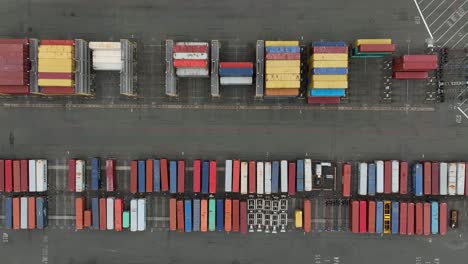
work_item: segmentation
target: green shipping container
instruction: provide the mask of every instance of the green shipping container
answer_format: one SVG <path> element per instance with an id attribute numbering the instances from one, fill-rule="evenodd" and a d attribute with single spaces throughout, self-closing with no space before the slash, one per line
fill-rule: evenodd
<path id="1" fill-rule="evenodd" d="M 129 211 L 124 211 L 123 214 L 123 228 L 129 228 L 130 222 L 130 215 Z"/>
<path id="2" fill-rule="evenodd" d="M 215 200 L 213 199 L 209 199 L 209 213 L 208 226 L 208 230 L 211 231 L 215 231 L 216 229 L 216 207 Z"/>

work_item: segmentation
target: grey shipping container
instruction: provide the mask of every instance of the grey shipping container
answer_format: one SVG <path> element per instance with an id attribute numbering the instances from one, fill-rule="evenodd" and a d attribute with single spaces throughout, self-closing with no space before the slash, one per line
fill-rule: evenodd
<path id="1" fill-rule="evenodd" d="M 48 222 L 47 217 L 47 207 L 48 205 L 46 200 L 42 197 L 37 197 L 36 200 L 36 214 L 37 228 L 39 229 L 43 229 L 46 227 L 47 227 Z"/>
<path id="2" fill-rule="evenodd" d="M 193 232 L 200 231 L 200 200 L 198 199 L 194 199 L 193 202 Z"/>
<path id="3" fill-rule="evenodd" d="M 5 210 L 4 215 L 5 213 L 5 217 L 4 224 L 5 222 L 5 227 L 9 229 L 12 229 L 12 215 L 13 217 L 12 210 L 12 198 L 10 197 L 6 197 L 4 206 Z"/>

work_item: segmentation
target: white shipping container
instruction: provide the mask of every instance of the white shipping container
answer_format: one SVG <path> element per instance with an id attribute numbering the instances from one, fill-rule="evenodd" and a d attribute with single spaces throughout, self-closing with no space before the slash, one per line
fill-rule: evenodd
<path id="1" fill-rule="evenodd" d="M 447 163 L 441 161 L 439 169 L 440 170 L 439 175 L 440 179 L 439 192 L 440 195 L 447 195 L 448 193 L 448 184 L 447 186 L 448 180 L 448 167 Z"/>
<path id="2" fill-rule="evenodd" d="M 86 174 L 86 164 L 84 160 L 76 160 L 76 167 L 75 178 L 76 176 L 75 183 L 75 191 L 78 192 L 82 192 L 85 190 Z"/>
<path id="3" fill-rule="evenodd" d="M 285 193 L 289 192 L 288 191 L 288 161 L 286 160 L 281 160 L 280 174 L 280 180 L 281 184 L 280 188 L 280 192 Z"/>
<path id="4" fill-rule="evenodd" d="M 208 46 L 208 43 L 206 42 L 176 42 L 175 45 L 188 46 Z"/>
<path id="5" fill-rule="evenodd" d="M 130 202 L 130 231 L 135 232 L 138 230 L 138 208 L 137 201 L 136 199 L 132 199 Z"/>
<path id="6" fill-rule="evenodd" d="M 304 162 L 304 190 L 307 191 L 312 191 L 312 163 L 311 159 L 305 159 Z"/>
<path id="7" fill-rule="evenodd" d="M 223 85 L 251 85 L 252 83 L 252 77 L 220 77 L 220 84 Z"/>
<path id="8" fill-rule="evenodd" d="M 358 194 L 361 195 L 367 195 L 367 190 L 368 172 L 368 164 L 365 162 L 361 162 L 359 165 L 359 177 Z"/>
<path id="9" fill-rule="evenodd" d="M 97 56 L 93 56 L 93 65 L 99 63 L 113 64 L 114 63 L 122 63 L 122 61 L 120 57 L 115 57 L 101 56 L 95 57 Z"/>
<path id="10" fill-rule="evenodd" d="M 257 166 L 256 171 L 257 169 L 256 177 L 257 183 L 256 181 L 257 187 L 256 185 L 257 190 L 257 194 L 264 194 L 264 163 L 262 162 L 257 162 Z"/>
<path id="11" fill-rule="evenodd" d="M 383 193 L 384 191 L 384 162 L 380 160 L 376 160 L 378 161 L 375 161 L 376 167 L 376 193 Z"/>
<path id="12" fill-rule="evenodd" d="M 100 50 L 105 49 L 103 50 L 112 49 L 121 49 L 121 43 L 119 42 L 89 42 L 89 48 L 92 50 Z"/>
<path id="13" fill-rule="evenodd" d="M 395 160 L 393 160 L 391 161 L 392 171 L 392 187 L 391 189 L 392 193 L 399 193 L 399 161 Z"/>
<path id="14" fill-rule="evenodd" d="M 28 164 L 29 184 L 29 192 L 35 192 L 37 191 L 36 186 L 36 160 L 29 160 Z"/>
<path id="15" fill-rule="evenodd" d="M 466 178 L 465 171 L 465 163 L 461 162 L 457 163 L 457 195 L 463 195 L 466 193 L 464 192 L 465 186 L 465 176 Z"/>
<path id="16" fill-rule="evenodd" d="M 241 194 L 247 194 L 248 192 L 248 163 L 246 162 L 241 162 L 241 177 L 240 181 L 241 187 L 241 191 L 240 189 Z"/>
<path id="17" fill-rule="evenodd" d="M 176 52 L 178 53 L 173 53 L 173 59 L 177 59 L 194 60 L 202 60 L 208 59 L 208 54 L 203 52 L 203 53 L 182 52 Z"/>
<path id="18" fill-rule="evenodd" d="M 137 202 L 138 202 L 138 231 L 142 231 L 146 230 L 146 199 L 139 198 Z"/>
<path id="19" fill-rule="evenodd" d="M 20 229 L 28 229 L 28 198 L 26 197 L 21 197 L 20 200 Z"/>
<path id="20" fill-rule="evenodd" d="M 93 63 L 93 69 L 99 71 L 120 71 L 122 68 L 122 63 Z"/>
<path id="21" fill-rule="evenodd" d="M 107 230 L 113 230 L 114 228 L 114 202 L 115 198 L 113 197 L 108 197 L 107 200 L 107 206 L 106 204 L 107 214 L 106 218 L 107 220 Z"/>
<path id="22" fill-rule="evenodd" d="M 449 163 L 448 168 L 448 195 L 456 195 L 457 174 L 457 164 L 455 163 Z"/>
<path id="23" fill-rule="evenodd" d="M 209 73 L 208 68 L 177 68 L 176 71 L 176 75 L 182 77 L 192 77 L 190 76 L 199 77 L 205 77 L 209 75 Z"/>
<path id="24" fill-rule="evenodd" d="M 47 175 L 47 160 L 36 160 L 36 191 L 38 192 L 42 192 L 47 191 L 48 182 Z"/>
<path id="25" fill-rule="evenodd" d="M 271 165 L 272 166 L 271 162 L 265 162 L 265 186 L 265 194 L 271 194 L 271 185 L 272 169 Z"/>
<path id="26" fill-rule="evenodd" d="M 117 57 L 121 58 L 122 52 L 120 49 L 108 49 L 106 50 L 97 50 L 93 51 L 93 58 L 96 57 Z"/>
<path id="27" fill-rule="evenodd" d="M 322 175 L 322 165 L 320 164 L 316 164 L 315 169 L 315 175 L 320 178 Z"/>
<path id="28" fill-rule="evenodd" d="M 225 163 L 225 192 L 232 192 L 232 160 L 226 160 Z"/>

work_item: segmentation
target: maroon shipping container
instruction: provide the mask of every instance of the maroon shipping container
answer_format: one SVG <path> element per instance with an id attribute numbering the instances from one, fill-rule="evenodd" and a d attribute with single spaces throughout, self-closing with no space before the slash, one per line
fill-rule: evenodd
<path id="1" fill-rule="evenodd" d="M 424 214 L 423 221 L 423 229 L 424 235 L 430 235 L 431 231 L 431 204 L 426 202 L 424 204 L 423 210 Z"/>
<path id="2" fill-rule="evenodd" d="M 423 204 L 419 202 L 415 204 L 415 234 L 418 235 L 422 235 L 424 230 L 423 225 L 424 220 L 423 209 Z"/>
<path id="3" fill-rule="evenodd" d="M 431 173 L 432 177 L 431 182 L 431 191 L 432 195 L 438 195 L 439 193 L 439 181 L 440 183 L 439 174 L 439 163 L 437 162 L 433 162 L 432 164 Z"/>
<path id="4" fill-rule="evenodd" d="M 288 194 L 291 195 L 295 195 L 296 191 L 296 166 L 295 162 L 289 162 L 288 171 Z"/>
<path id="5" fill-rule="evenodd" d="M 0 94 L 29 94 L 29 86 L 27 85 L 18 85 L 14 86 L 0 86 Z"/>
<path id="6" fill-rule="evenodd" d="M 384 164 L 384 193 L 386 194 L 390 194 L 391 192 L 391 187 L 392 183 L 391 179 L 392 175 L 391 161 L 385 161 Z"/>
<path id="7" fill-rule="evenodd" d="M 407 233 L 408 235 L 412 235 L 414 234 L 415 224 L 415 207 L 414 203 L 409 202 L 407 208 Z"/>
<path id="8" fill-rule="evenodd" d="M 350 215 L 351 215 L 350 219 L 351 225 L 351 232 L 354 233 L 359 233 L 359 201 L 352 201 L 351 204 L 351 210 Z"/>
<path id="9" fill-rule="evenodd" d="M 300 60 L 300 53 L 267 53 L 266 55 L 266 59 L 269 60 Z"/>
<path id="10" fill-rule="evenodd" d="M 408 163 L 405 161 L 401 161 L 400 164 L 400 194 L 407 194 L 408 190 Z"/>
<path id="11" fill-rule="evenodd" d="M 13 190 L 13 161 L 11 160 L 5 160 L 5 192 L 12 192 Z"/>
<path id="12" fill-rule="evenodd" d="M 233 215 L 232 220 L 233 221 L 232 224 L 233 224 L 232 231 L 235 232 L 239 232 L 240 225 L 239 208 L 239 200 L 233 200 L 232 211 L 233 209 L 232 214 Z"/>
<path id="13" fill-rule="evenodd" d="M 243 234 L 247 234 L 247 205 L 246 201 L 240 201 L 240 233 Z"/>
<path id="14" fill-rule="evenodd" d="M 359 45 L 359 51 L 362 52 L 394 52 L 396 47 L 396 45 L 394 44 L 363 44 Z"/>
<path id="15" fill-rule="evenodd" d="M 319 47 L 312 47 L 313 54 L 314 53 L 348 53 L 348 47 L 339 47 L 329 46 L 327 47 L 321 46 Z"/>
<path id="16" fill-rule="evenodd" d="M 437 63 L 438 60 L 437 55 L 404 55 L 400 57 L 403 61 L 404 62 L 433 62 Z"/>
<path id="17" fill-rule="evenodd" d="M 68 161 L 68 191 L 73 192 L 77 191 L 76 190 L 76 160 L 72 159 Z"/>
<path id="18" fill-rule="evenodd" d="M 23 192 L 28 192 L 29 188 L 29 177 L 28 160 L 21 160 L 20 163 L 20 174 L 21 182 L 20 191 Z"/>
<path id="19" fill-rule="evenodd" d="M 40 43 L 40 45 L 59 45 L 74 46 L 75 41 L 73 40 L 41 40 Z"/>
<path id="20" fill-rule="evenodd" d="M 208 66 L 208 60 L 190 60 L 186 59 L 182 60 L 177 59 L 173 61 L 174 65 L 174 67 L 193 68 L 204 68 Z"/>
<path id="21" fill-rule="evenodd" d="M 448 222 L 447 209 L 447 203 L 440 203 L 439 206 L 439 233 L 442 235 L 446 235 L 447 231 Z"/>
<path id="22" fill-rule="evenodd" d="M 428 72 L 418 72 L 420 71 L 408 72 L 397 71 L 393 73 L 393 77 L 394 79 L 407 80 L 412 80 L 427 79 L 428 77 Z"/>
<path id="23" fill-rule="evenodd" d="M 0 160 L 0 192 L 4 192 L 5 190 L 5 162 L 4 160 Z"/>
<path id="24" fill-rule="evenodd" d="M 341 100 L 340 97 L 307 97 L 307 103 L 310 104 L 339 104 Z"/>
<path id="25" fill-rule="evenodd" d="M 39 72 L 38 74 L 38 78 L 41 79 L 73 79 L 75 78 L 74 73 L 53 73 L 43 72 Z"/>
<path id="26" fill-rule="evenodd" d="M 20 192 L 21 190 L 21 177 L 20 164 L 20 160 L 13 160 L 13 191 L 16 192 Z"/>
<path id="27" fill-rule="evenodd" d="M 200 192 L 201 184 L 201 160 L 194 160 L 193 171 L 193 191 L 194 193 L 198 193 Z"/>
<path id="28" fill-rule="evenodd" d="M 251 62 L 220 62 L 219 64 L 219 68 L 253 68 L 253 63 Z"/>
<path id="29" fill-rule="evenodd" d="M 115 191 L 116 187 L 116 161 L 114 160 L 106 160 L 106 191 L 110 192 Z"/>
<path id="30" fill-rule="evenodd" d="M 130 166 L 130 192 L 133 193 L 137 193 L 138 179 L 138 161 L 136 160 L 132 160 Z"/>
<path id="31" fill-rule="evenodd" d="M 179 193 L 183 193 L 185 189 L 185 161 L 183 160 L 179 160 L 177 164 L 178 164 L 177 173 L 178 177 L 177 182 L 177 190 Z"/>
<path id="32" fill-rule="evenodd" d="M 73 94 L 75 93 L 75 89 L 74 87 L 56 86 L 41 86 L 40 89 L 40 93 L 44 94 L 53 95 L 64 95 Z"/>
<path id="33" fill-rule="evenodd" d="M 0 39 L 0 44 L 25 44 L 23 45 L 29 44 L 29 39 Z"/>
<path id="34" fill-rule="evenodd" d="M 160 167 L 161 185 L 161 191 L 166 192 L 167 192 L 169 188 L 168 169 L 168 164 L 167 159 L 160 159 Z"/>
<path id="35" fill-rule="evenodd" d="M 182 53 L 186 52 L 187 53 L 204 53 L 208 52 L 208 45 L 185 45 L 175 44 L 173 48 L 173 52 L 175 53 L 179 52 Z"/>
<path id="36" fill-rule="evenodd" d="M 239 190 L 240 186 L 240 160 L 235 160 L 233 161 L 232 178 L 232 192 L 234 193 L 238 193 L 240 189 Z"/>
<path id="37" fill-rule="evenodd" d="M 430 195 L 431 193 L 431 179 L 432 175 L 431 168 L 432 167 L 431 162 L 424 162 L 423 175 L 424 179 L 423 190 L 424 195 Z"/>
<path id="38" fill-rule="evenodd" d="M 371 233 L 375 233 L 376 225 L 376 202 L 374 201 L 369 201 L 368 204 L 368 232 Z"/>
<path id="39" fill-rule="evenodd" d="M 409 71 L 413 71 L 417 72 L 433 70 L 437 68 L 437 63 L 427 62 L 417 62 L 413 63 L 397 63 L 393 65 L 393 71 L 396 72 Z"/>
<path id="40" fill-rule="evenodd" d="M 254 193 L 256 193 L 256 162 L 254 161 L 250 161 L 249 163 L 248 182 L 248 192 L 249 194 Z"/>
<path id="41" fill-rule="evenodd" d="M 407 228 L 408 222 L 407 224 L 408 212 L 408 203 L 404 202 L 400 202 L 399 215 L 399 230 L 400 234 L 405 235 L 407 234 Z"/>

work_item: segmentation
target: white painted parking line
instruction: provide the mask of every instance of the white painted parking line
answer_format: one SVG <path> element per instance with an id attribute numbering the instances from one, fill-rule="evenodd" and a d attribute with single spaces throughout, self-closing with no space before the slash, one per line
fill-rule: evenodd
<path id="1" fill-rule="evenodd" d="M 433 36 L 428 26 L 426 21 L 420 8 L 417 2 L 417 0 L 414 0 L 414 2 L 422 19 L 428 33 L 431 39 L 433 39 Z"/>
<path id="2" fill-rule="evenodd" d="M 444 34 L 452 28 L 456 23 L 462 19 L 467 12 L 465 10 L 463 6 L 468 1 L 464 1 L 466 2 L 462 5 L 452 13 L 452 15 L 445 20 L 433 33 L 435 34 L 437 32 L 445 25 L 449 26 L 449 27 L 445 32 Z"/>
<path id="3" fill-rule="evenodd" d="M 453 49 L 462 41 L 460 40 L 463 40 L 468 34 L 468 33 L 464 33 L 466 34 L 462 36 L 464 37 L 462 37 L 450 48 Z"/>
<path id="4" fill-rule="evenodd" d="M 436 12 L 437 10 L 441 5 L 445 3 L 445 0 L 444 0 L 434 9 L 433 10 L 427 17 L 426 15 L 426 19 L 428 19 L 433 13 L 434 15 L 435 10 Z"/>
<path id="5" fill-rule="evenodd" d="M 436 0 L 432 0 L 428 5 L 424 7 L 422 11 L 424 11 Z M 422 1 L 419 3 L 418 4 L 422 3 Z"/>
<path id="6" fill-rule="evenodd" d="M 468 25 L 468 21 L 466 22 L 464 22 L 466 23 L 455 32 L 455 34 L 442 46 L 445 46 L 457 33 L 466 26 L 467 23 Z M 438 41 L 449 31 L 447 31 L 436 41 Z"/>
<path id="7" fill-rule="evenodd" d="M 453 4 L 457 2 L 457 0 L 453 1 L 455 2 L 451 2 L 453 3 L 451 4 L 442 12 L 441 13 L 429 26 L 430 27 L 444 14 L 448 9 L 449 11 L 449 9 Z M 465 2 L 466 4 L 466 1 Z"/>

